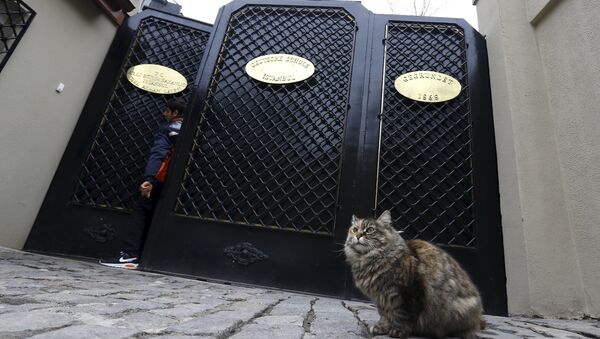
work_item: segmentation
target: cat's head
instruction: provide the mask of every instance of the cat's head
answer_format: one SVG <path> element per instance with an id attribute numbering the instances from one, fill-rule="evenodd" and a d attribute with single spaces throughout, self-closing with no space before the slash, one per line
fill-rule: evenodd
<path id="1" fill-rule="evenodd" d="M 377 219 L 371 218 L 360 219 L 353 215 L 345 244 L 345 252 L 347 256 L 360 256 L 373 251 L 383 251 L 391 245 L 396 247 L 403 244 L 403 240 L 399 234 L 392 226 L 391 212 L 385 210 Z"/>

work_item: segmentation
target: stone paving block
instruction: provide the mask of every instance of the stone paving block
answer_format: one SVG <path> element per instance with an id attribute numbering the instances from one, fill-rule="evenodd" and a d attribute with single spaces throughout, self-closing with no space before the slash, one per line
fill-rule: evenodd
<path id="1" fill-rule="evenodd" d="M 240 302 L 229 306 L 227 309 L 218 311 L 190 320 L 169 328 L 168 331 L 176 332 L 189 335 L 206 334 L 218 334 L 227 332 L 230 329 L 250 320 L 269 307 L 263 304 L 248 302 Z"/>
<path id="2" fill-rule="evenodd" d="M 79 313 L 85 313 L 102 315 L 122 313 L 126 311 L 149 310 L 162 309 L 168 307 L 165 305 L 160 303 L 156 303 L 148 301 L 122 300 L 110 300 L 106 303 L 104 299 L 97 299 L 95 303 L 89 303 L 80 305 L 76 305 L 71 308 L 72 311 Z"/>
<path id="3" fill-rule="evenodd" d="M 226 301 L 214 298 L 209 299 L 205 299 L 200 303 L 194 303 L 174 305 L 172 308 L 167 308 L 161 309 L 151 310 L 148 312 L 154 313 L 159 315 L 168 316 L 185 320 L 189 318 L 217 307 L 223 305 L 227 303 Z"/>
<path id="4" fill-rule="evenodd" d="M 195 295 L 204 295 L 209 296 L 224 295 L 230 291 L 222 286 L 216 286 L 212 283 L 201 281 L 193 281 L 196 283 L 188 288 L 177 291 L 177 293 L 189 293 Z"/>
<path id="5" fill-rule="evenodd" d="M 524 317 L 514 317 L 510 319 L 512 319 L 551 328 L 565 330 L 571 332 L 580 334 L 588 337 L 595 338 L 600 338 L 600 321 L 596 320 L 572 320 L 550 319 L 522 318 Z"/>
<path id="6" fill-rule="evenodd" d="M 0 314 L 0 337 L 3 337 L 2 333 L 18 332 L 60 328 L 60 327 L 71 324 L 75 321 L 71 316 L 49 312 L 44 310 L 35 310 L 28 312 L 17 312 Z"/>
<path id="7" fill-rule="evenodd" d="M 127 294 L 118 289 L 114 289 L 112 288 L 108 289 L 96 288 L 82 289 L 80 285 L 79 289 L 70 291 L 72 294 L 76 294 L 84 296 L 90 296 L 97 297 L 110 296 L 114 298 L 119 298 L 116 296 L 123 295 L 127 295 Z M 139 295 L 136 294 L 136 298 L 139 298 Z"/>
<path id="8" fill-rule="evenodd" d="M 269 314 L 274 316 L 279 315 L 296 315 L 304 317 L 310 311 L 311 307 L 311 302 L 317 300 L 318 298 L 314 296 L 300 295 L 294 294 L 285 299 L 276 306 L 273 309 Z"/>
<path id="9" fill-rule="evenodd" d="M 248 300 L 242 301 L 231 302 L 223 309 L 237 311 L 245 313 L 256 313 L 260 310 L 263 310 L 270 306 L 269 308 L 273 308 L 283 300 L 278 299 L 274 296 L 270 297 L 258 298 L 249 298 Z"/>
<path id="10" fill-rule="evenodd" d="M 359 322 L 352 312 L 344 307 L 341 300 L 326 298 L 320 298 L 315 303 L 313 307 L 314 313 L 314 319 L 310 327 L 310 331 L 305 336 L 305 338 L 328 338 L 332 339 L 336 338 L 365 338 L 364 330 L 359 324 Z"/>
<path id="11" fill-rule="evenodd" d="M 11 279 L 3 281 L 0 284 L 3 288 L 10 289 L 19 290 L 32 291 L 36 292 L 47 286 L 42 282 L 29 279 L 25 278 L 11 278 Z"/>
<path id="12" fill-rule="evenodd" d="M 486 335 L 481 338 L 488 338 L 488 334 L 492 338 L 496 338 L 500 337 L 505 338 L 532 338 L 543 337 L 544 335 L 535 332 L 528 328 L 509 323 L 506 318 L 490 316 L 486 316 L 487 327 L 485 331 Z"/>
<path id="13" fill-rule="evenodd" d="M 246 300 L 250 298 L 254 298 L 265 294 L 268 292 L 265 290 L 253 289 L 244 287 L 236 286 L 233 289 L 230 285 L 230 290 L 222 295 L 224 299 L 233 301 L 238 300 Z"/>
<path id="14" fill-rule="evenodd" d="M 109 339 L 114 339 L 129 338 L 136 334 L 138 330 L 123 328 L 115 328 L 91 325 L 76 325 L 32 336 L 30 339 L 77 339 L 86 338 Z"/>
<path id="15" fill-rule="evenodd" d="M 278 339 L 301 338 L 304 331 L 302 325 L 292 324 L 281 324 L 282 320 L 280 319 L 276 321 L 281 325 L 276 325 L 272 323 L 260 324 L 250 324 L 243 327 L 241 331 L 228 338 L 235 339 L 256 339 L 261 338 Z M 284 318 L 287 316 L 280 316 L 280 318 Z M 295 318 L 292 322 L 296 322 Z"/>
<path id="16" fill-rule="evenodd" d="M 231 338 L 240 339 L 249 338 L 247 339 L 266 338 L 300 338 L 305 331 L 303 325 L 306 316 L 310 308 L 311 298 L 306 296 L 292 295 L 288 295 L 286 298 L 277 303 L 267 314 L 256 318 L 249 323 L 240 328 Z M 280 297 L 286 295 L 276 294 Z"/>
<path id="17" fill-rule="evenodd" d="M 206 282 L 198 282 L 198 285 L 193 286 L 189 288 L 184 289 L 175 291 L 175 295 L 178 295 L 184 297 L 190 297 L 195 298 L 199 296 L 204 297 L 211 297 L 224 296 L 228 294 L 230 290 L 222 289 L 216 289 L 211 287 L 207 288 L 203 285 Z"/>
<path id="18" fill-rule="evenodd" d="M 52 310 L 52 311 L 59 313 L 66 313 L 71 315 L 77 322 L 82 324 L 99 326 L 104 327 L 115 327 L 115 323 L 119 322 L 119 318 L 111 318 L 105 315 L 91 314 L 82 312 L 78 312 L 74 311 L 70 308 L 60 307 Z"/>
<path id="19" fill-rule="evenodd" d="M 4 276 L 8 276 L 10 274 L 18 274 L 22 272 L 28 272 L 32 269 L 21 265 L 16 264 L 9 262 L 9 259 L 3 258 L 0 255 L 0 260 L 4 261 L 2 266 L 0 266 L 0 271 Z"/>
<path id="20" fill-rule="evenodd" d="M 0 314 L 12 312 L 10 313 L 25 312 L 26 312 L 34 310 L 44 309 L 48 308 L 48 304 L 34 304 L 36 303 L 17 305 L 5 304 L 0 301 Z"/>
<path id="21" fill-rule="evenodd" d="M 145 339 L 218 339 L 214 336 L 208 335 L 209 336 L 198 335 L 193 336 L 195 335 L 187 336 L 189 335 L 168 334 L 165 334 L 157 336 L 152 336 Z M 260 338 L 256 338 L 254 339 L 258 339 Z"/>
<path id="22" fill-rule="evenodd" d="M 587 337 L 575 333 L 550 327 L 537 325 L 531 323 L 518 321 L 514 321 L 510 320 L 505 323 L 514 327 L 526 328 L 536 333 L 541 336 L 546 337 L 553 338 L 563 338 L 582 339 Z"/>
<path id="23" fill-rule="evenodd" d="M 208 294 L 213 293 L 221 295 L 224 294 L 230 293 L 232 289 L 231 285 L 222 284 L 218 284 L 211 282 L 207 282 L 203 281 L 201 291 Z M 199 288 L 199 285 L 198 287 L 195 288 Z"/>
<path id="24" fill-rule="evenodd" d="M 172 294 L 168 295 L 163 295 L 152 299 L 153 302 L 162 303 L 162 304 L 171 305 L 181 303 L 192 303 L 196 302 L 196 301 L 190 298 L 183 298 L 176 294 Z"/>
<path id="25" fill-rule="evenodd" d="M 304 320 L 304 316 L 292 315 L 267 315 L 269 316 L 264 316 L 257 318 L 252 321 L 254 324 L 263 325 L 266 327 L 282 327 L 286 326 L 297 327 L 302 327 Z"/>
<path id="26" fill-rule="evenodd" d="M 59 304 L 80 305 L 93 304 L 97 304 L 100 300 L 104 303 L 116 303 L 120 301 L 116 299 L 106 298 L 100 299 L 94 296 L 83 296 L 78 294 L 74 294 L 69 291 L 65 291 L 57 293 L 45 293 L 34 295 L 31 297 L 39 303 L 49 302 Z"/>
<path id="27" fill-rule="evenodd" d="M 380 317 L 374 304 L 354 301 L 343 301 L 344 306 L 353 312 L 355 312 L 358 318 L 363 322 L 370 326 L 377 322 Z"/>
<path id="28" fill-rule="evenodd" d="M 4 288 L 5 287 L 0 286 L 0 296 L 28 296 L 32 293 L 28 293 L 27 291 L 22 291 Z M 1 277 L 1 273 L 0 275 Z"/>
<path id="29" fill-rule="evenodd" d="M 179 320 L 147 312 L 137 312 L 132 314 L 128 314 L 118 319 L 114 324 L 115 327 L 128 328 L 135 329 L 141 332 L 152 333 L 160 333 L 170 326 L 177 323 Z"/>
<path id="30" fill-rule="evenodd" d="M 216 335 L 224 332 L 228 329 L 234 327 L 239 324 L 250 319 L 253 315 L 242 314 L 232 311 L 221 311 L 221 312 L 202 317 L 196 318 L 168 328 L 167 331 L 175 332 L 190 335 Z"/>
<path id="31" fill-rule="evenodd" d="M 5 305 L 9 306 L 10 305 L 16 305 L 35 304 L 39 304 L 40 302 L 30 297 L 22 295 L 18 295 L 20 296 L 0 296 L 0 307 L 4 306 Z"/>
<path id="32" fill-rule="evenodd" d="M 127 292 L 112 292 L 104 296 L 115 300 L 119 300 L 140 301 L 150 301 L 159 303 L 163 303 L 161 302 L 156 300 L 161 295 L 157 292 L 156 296 L 152 296 L 145 294 L 138 294 L 140 293 L 125 291 Z"/>
<path id="33" fill-rule="evenodd" d="M 79 289 L 80 282 L 75 281 L 58 281 L 54 282 L 46 282 L 46 286 L 35 293 L 36 294 L 49 294 L 62 293 L 71 294 L 75 291 Z"/>

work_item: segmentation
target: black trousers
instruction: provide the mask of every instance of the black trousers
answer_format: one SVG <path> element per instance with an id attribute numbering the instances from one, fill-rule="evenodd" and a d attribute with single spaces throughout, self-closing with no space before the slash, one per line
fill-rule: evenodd
<path id="1" fill-rule="evenodd" d="M 153 187 L 153 189 L 149 198 L 142 197 L 138 192 L 136 203 L 133 209 L 127 229 L 124 241 L 125 245 L 124 251 L 128 253 L 131 256 L 138 256 L 141 254 L 157 203 L 159 197 L 162 190 L 162 184 L 156 183 Z"/>

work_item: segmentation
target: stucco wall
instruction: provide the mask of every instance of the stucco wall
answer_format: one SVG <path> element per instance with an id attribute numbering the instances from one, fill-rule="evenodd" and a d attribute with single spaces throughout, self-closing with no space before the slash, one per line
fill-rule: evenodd
<path id="1" fill-rule="evenodd" d="M 37 14 L 24 36 L 0 74 L 0 106 L 2 123 L 0 123 L 0 153 L 2 157 L 0 164 L 0 246 L 20 249 L 24 244 L 67 143 L 117 28 L 115 24 L 91 0 L 25 0 Z M 60 94 L 54 91 L 60 81 L 66 85 L 64 91 Z"/>
<path id="2" fill-rule="evenodd" d="M 600 49 L 600 24 L 596 21 L 600 11 L 600 3 L 589 1 L 563 1 L 479 0 L 477 4 L 480 30 L 487 37 L 497 144 L 509 304 L 509 312 L 553 316 L 600 316 L 600 191 L 600 116 L 597 112 L 600 99 L 596 89 L 600 80 L 600 63 L 597 56 Z"/>
<path id="3" fill-rule="evenodd" d="M 587 312 L 596 316 L 600 315 L 600 111 L 600 20 L 600 3 L 596 1 L 563 1 L 558 2 L 536 25 L 535 30 L 546 82 L 551 112 L 556 123 L 556 134 L 559 141 L 558 148 L 560 162 L 573 237 L 581 271 Z"/>

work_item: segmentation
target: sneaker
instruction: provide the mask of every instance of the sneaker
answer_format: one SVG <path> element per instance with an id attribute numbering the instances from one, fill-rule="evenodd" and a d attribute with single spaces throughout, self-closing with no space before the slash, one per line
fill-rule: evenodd
<path id="1" fill-rule="evenodd" d="M 111 259 L 106 260 L 102 259 L 98 262 L 102 265 L 112 267 L 130 269 L 137 269 L 138 265 L 138 256 L 132 256 L 125 252 L 121 250 L 119 258 Z"/>

